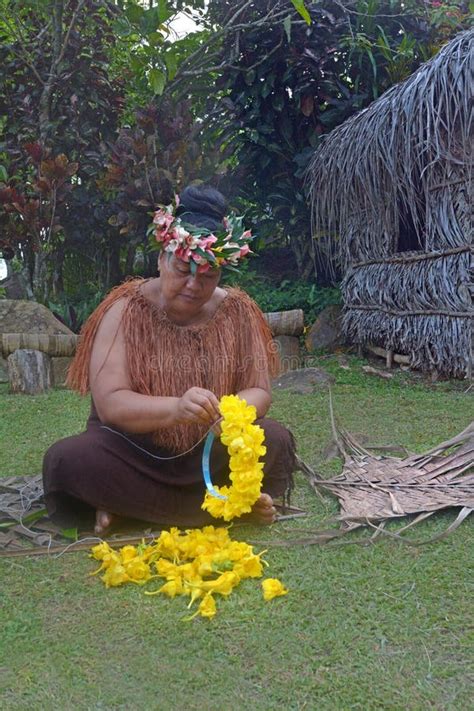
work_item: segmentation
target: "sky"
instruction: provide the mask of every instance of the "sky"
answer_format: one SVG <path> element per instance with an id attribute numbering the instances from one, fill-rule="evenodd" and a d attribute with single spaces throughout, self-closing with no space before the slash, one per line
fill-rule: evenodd
<path id="1" fill-rule="evenodd" d="M 179 13 L 176 17 L 170 24 L 171 29 L 175 32 L 178 39 L 189 33 L 195 30 L 197 27 L 196 23 L 190 18 L 183 13 Z"/>

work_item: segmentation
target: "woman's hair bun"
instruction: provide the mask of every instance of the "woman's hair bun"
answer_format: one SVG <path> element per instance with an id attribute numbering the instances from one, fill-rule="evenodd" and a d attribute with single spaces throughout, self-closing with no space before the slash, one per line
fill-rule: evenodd
<path id="1" fill-rule="evenodd" d="M 186 223 L 212 230 L 222 227 L 222 222 L 228 208 L 226 199 L 222 193 L 213 187 L 206 185 L 192 185 L 185 188 L 180 194 L 180 203 L 176 214 Z"/>

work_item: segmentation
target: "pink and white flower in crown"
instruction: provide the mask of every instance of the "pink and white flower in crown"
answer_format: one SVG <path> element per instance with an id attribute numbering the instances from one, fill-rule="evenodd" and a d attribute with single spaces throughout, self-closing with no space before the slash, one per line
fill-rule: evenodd
<path id="1" fill-rule="evenodd" d="M 173 214 L 165 210 L 161 209 L 154 214 L 153 224 L 156 225 L 156 229 L 155 234 L 157 241 L 165 241 L 166 237 L 169 232 L 174 220 Z"/>
<path id="2" fill-rule="evenodd" d="M 190 261 L 191 251 L 190 249 L 180 245 L 174 252 L 175 256 L 180 259 L 188 263 Z"/>
<path id="3" fill-rule="evenodd" d="M 243 230 L 242 219 L 232 214 L 223 219 L 224 232 L 211 233 L 207 230 L 182 223 L 181 218 L 175 216 L 175 209 L 172 204 L 156 211 L 148 233 L 153 235 L 160 248 L 186 262 L 191 262 L 192 270 L 200 272 L 208 271 L 212 267 L 224 267 L 228 265 L 234 268 L 238 265 L 240 259 L 251 253 L 249 243 L 253 238 L 250 230 Z M 175 207 L 180 203 L 176 195 L 175 200 Z"/>
<path id="4" fill-rule="evenodd" d="M 209 250 L 209 247 L 217 242 L 217 238 L 215 235 L 211 234 L 211 235 L 203 237 L 199 240 L 199 246 L 204 250 Z"/>
<path id="5" fill-rule="evenodd" d="M 164 248 L 165 251 L 169 252 L 174 253 L 179 246 L 180 242 L 176 239 L 171 239 Z"/>

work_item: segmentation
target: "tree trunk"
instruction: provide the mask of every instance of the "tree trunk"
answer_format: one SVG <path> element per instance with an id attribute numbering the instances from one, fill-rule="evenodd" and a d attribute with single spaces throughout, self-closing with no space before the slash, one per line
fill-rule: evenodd
<path id="1" fill-rule="evenodd" d="M 58 298 L 64 291 L 63 271 L 64 257 L 64 248 L 58 246 L 52 255 L 54 263 L 50 283 L 50 292 L 54 298 Z"/>
<path id="2" fill-rule="evenodd" d="M 313 256 L 311 249 L 311 242 L 312 238 L 311 234 L 305 234 L 299 237 L 295 237 L 290 240 L 290 245 L 295 257 L 299 278 L 306 280 L 315 272 L 315 268 Z"/>
<path id="3" fill-rule="evenodd" d="M 34 265 L 32 279 L 33 292 L 38 299 L 43 302 L 47 301 L 49 295 L 49 291 L 47 281 L 47 272 L 46 255 L 43 250 L 37 251 L 34 256 Z"/>
<path id="4" fill-rule="evenodd" d="M 133 275 L 133 269 L 136 251 L 136 245 L 132 244 L 127 249 L 125 263 L 124 274 L 125 278 Z"/>
<path id="5" fill-rule="evenodd" d="M 120 283 L 122 279 L 122 275 L 120 267 L 120 246 L 114 243 L 109 246 L 108 251 L 108 279 L 107 288 L 109 289 L 116 285 Z"/>

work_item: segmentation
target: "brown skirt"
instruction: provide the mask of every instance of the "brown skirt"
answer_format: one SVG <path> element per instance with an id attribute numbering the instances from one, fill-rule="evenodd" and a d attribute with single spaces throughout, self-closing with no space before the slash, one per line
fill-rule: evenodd
<path id="1" fill-rule="evenodd" d="M 171 452 L 153 446 L 149 437 L 127 434 L 103 426 L 93 408 L 84 433 L 57 441 L 45 454 L 43 466 L 43 476 L 45 499 L 49 517 L 60 526 L 76 526 L 89 528 L 93 525 L 96 508 L 121 516 L 169 526 L 201 526 L 217 522 L 201 506 L 205 491 L 201 462 L 204 442 L 187 454 L 167 460 L 160 459 L 173 456 Z M 274 497 L 286 496 L 291 488 L 295 457 L 295 445 L 292 433 L 279 423 L 269 418 L 262 418 L 255 421 L 264 429 L 266 450 L 262 491 Z M 228 483 L 229 458 L 225 447 L 217 439 L 213 445 L 210 460 L 210 467 L 213 484 L 220 485 Z"/>

